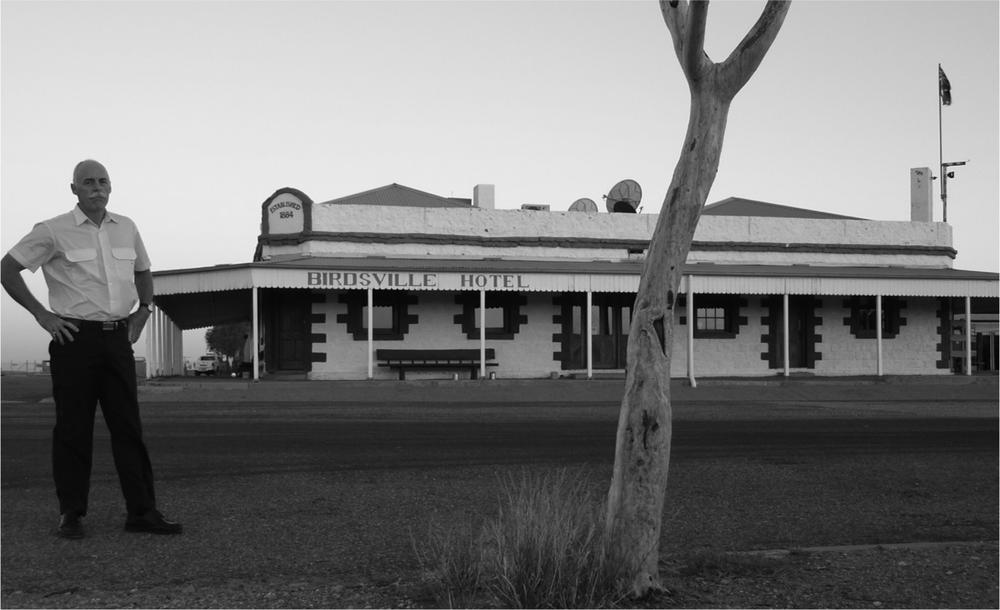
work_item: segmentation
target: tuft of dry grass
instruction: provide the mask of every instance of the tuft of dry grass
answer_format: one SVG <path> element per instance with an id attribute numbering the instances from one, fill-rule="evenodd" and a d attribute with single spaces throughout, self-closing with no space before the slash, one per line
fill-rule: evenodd
<path id="1" fill-rule="evenodd" d="M 414 545 L 434 595 L 443 604 L 453 607 L 465 607 L 485 604 L 517 608 L 552 608 L 605 607 L 616 604 L 624 598 L 624 565 L 618 547 L 605 532 L 603 504 L 591 489 L 583 473 L 561 469 L 554 472 L 509 474 L 501 480 L 497 514 L 477 528 L 470 525 L 445 529 L 437 527 L 430 533 L 424 546 Z"/>
<path id="2" fill-rule="evenodd" d="M 422 542 L 411 535 L 411 544 L 421 570 L 421 579 L 427 586 L 430 594 L 443 606 L 450 608 L 460 608 L 475 607 L 481 594 L 485 565 L 482 536 L 481 532 L 470 522 L 447 526 L 432 521 Z"/>

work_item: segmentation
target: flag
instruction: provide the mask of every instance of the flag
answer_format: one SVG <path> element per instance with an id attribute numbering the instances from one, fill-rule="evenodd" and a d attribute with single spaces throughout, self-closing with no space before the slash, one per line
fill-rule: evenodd
<path id="1" fill-rule="evenodd" d="M 949 80 L 939 64 L 939 93 L 942 105 L 951 105 L 951 88 Z"/>

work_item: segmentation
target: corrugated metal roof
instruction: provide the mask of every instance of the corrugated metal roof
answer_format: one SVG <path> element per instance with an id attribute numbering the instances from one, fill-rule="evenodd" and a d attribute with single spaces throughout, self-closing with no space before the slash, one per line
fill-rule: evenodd
<path id="1" fill-rule="evenodd" d="M 459 198 L 443 197 L 394 183 L 378 188 L 321 203 L 317 205 L 338 204 L 393 206 L 422 207 L 471 207 L 471 200 Z"/>
<path id="2" fill-rule="evenodd" d="M 398 270 L 407 269 L 442 271 L 477 271 L 559 273 L 640 274 L 642 265 L 642 260 L 601 261 L 559 260 L 538 260 L 464 257 L 448 258 L 328 257 L 313 257 L 304 256 L 255 262 L 153 272 L 158 277 L 254 268 L 298 269 L 345 268 L 371 270 Z M 759 265 L 694 263 L 684 265 L 684 274 L 707 275 L 771 276 L 796 277 L 828 277 L 950 279 L 958 278 L 985 281 L 998 281 L 1000 274 L 993 272 L 940 268 L 867 266 Z"/>
<path id="3" fill-rule="evenodd" d="M 297 257 L 288 259 L 191 269 L 155 272 L 158 293 L 185 292 L 244 289 L 254 285 L 252 271 L 266 271 L 269 277 L 280 277 L 283 271 L 305 270 L 398 271 L 453 273 L 521 273 L 559 275 L 613 275 L 638 278 L 642 270 L 642 260 L 606 261 L 532 260 L 510 260 L 487 258 L 413 258 L 401 259 L 372 257 L 356 258 Z M 697 276 L 705 289 L 709 287 L 702 278 L 730 278 L 726 280 L 715 280 L 711 285 L 720 291 L 723 286 L 733 286 L 731 291 L 753 293 L 778 281 L 787 286 L 786 278 L 801 278 L 796 286 L 815 286 L 816 281 L 827 280 L 826 285 L 844 290 L 843 282 L 830 284 L 829 280 L 846 280 L 858 286 L 869 286 L 871 291 L 865 294 L 876 294 L 881 283 L 891 280 L 903 281 L 912 290 L 925 290 L 928 295 L 935 294 L 934 282 L 961 282 L 981 287 L 974 292 L 979 296 L 994 296 L 1000 279 L 997 273 L 941 268 L 807 266 L 803 265 L 723 265 L 699 263 L 684 265 L 684 274 Z M 816 288 L 808 288 L 806 294 L 819 294 Z"/>
<path id="4" fill-rule="evenodd" d="M 834 214 L 807 209 L 735 197 L 731 197 L 705 206 L 702 211 L 702 215 L 767 217 L 817 219 L 834 219 L 863 220 L 859 218 Z"/>
<path id="5" fill-rule="evenodd" d="M 199 328 L 226 318 L 247 318 L 251 288 L 312 289 L 305 278 L 323 273 L 412 276 L 424 273 L 436 274 L 436 285 L 415 287 L 409 281 L 390 283 L 384 289 L 409 290 L 468 290 L 468 283 L 460 280 L 464 274 L 486 275 L 515 274 L 519 279 L 505 288 L 502 283 L 495 290 L 515 290 L 523 277 L 530 292 L 633 292 L 637 290 L 642 267 L 641 261 L 539 261 L 484 259 L 437 259 L 337 258 L 304 257 L 292 259 L 154 272 L 157 302 L 181 329 Z M 687 291 L 689 281 L 694 293 L 763 295 L 782 294 L 833 295 L 861 295 L 998 298 L 1000 276 L 996 273 L 963 270 L 878 267 L 832 267 L 690 264 L 684 266 L 685 279 L 680 290 Z"/>

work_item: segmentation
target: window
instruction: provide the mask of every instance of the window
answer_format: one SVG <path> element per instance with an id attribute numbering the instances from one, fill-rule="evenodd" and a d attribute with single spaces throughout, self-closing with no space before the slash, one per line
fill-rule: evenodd
<path id="1" fill-rule="evenodd" d="M 745 320 L 739 319 L 739 297 L 726 295 L 694 295 L 694 315 L 695 321 L 694 338 L 734 338 L 737 334 L 741 323 L 746 324 Z"/>
<path id="2" fill-rule="evenodd" d="M 858 308 L 857 318 L 857 334 L 867 336 L 874 336 L 878 333 L 876 320 L 877 310 L 875 306 L 864 305 Z M 886 319 L 885 312 L 883 309 L 882 314 L 882 326 L 884 331 L 886 327 L 885 325 Z"/>
<path id="3" fill-rule="evenodd" d="M 877 338 L 877 316 L 876 297 L 855 297 L 850 300 L 851 316 L 844 321 L 850 325 L 852 334 L 859 338 Z M 895 297 L 882 297 L 882 338 L 895 338 L 902 323 L 900 316 L 901 301 Z"/>
<path id="4" fill-rule="evenodd" d="M 526 298 L 516 293 L 487 293 L 485 320 L 487 339 L 500 340 L 512 340 L 519 330 L 521 324 L 526 323 L 527 318 L 520 313 L 520 307 L 526 303 Z M 463 331 L 469 339 L 478 340 L 483 317 L 480 307 L 480 294 L 475 292 L 463 292 L 456 297 L 456 302 L 462 306 L 462 313 L 455 316 L 455 323 L 461 325 Z"/>
<path id="5" fill-rule="evenodd" d="M 486 324 L 488 332 L 506 332 L 505 312 L 502 307 L 486 307 Z M 475 313 L 475 327 L 477 331 L 482 325 L 482 309 L 476 306 Z"/>
<path id="6" fill-rule="evenodd" d="M 397 332 L 397 326 L 396 321 L 399 317 L 396 313 L 396 308 L 390 305 L 374 305 L 372 313 L 372 325 L 374 329 L 373 334 L 376 335 Z M 362 312 L 361 323 L 361 327 L 367 333 L 368 322 L 369 318 L 369 307 L 365 305 Z"/>
<path id="7" fill-rule="evenodd" d="M 697 307 L 695 315 L 696 317 L 696 331 L 726 331 L 726 313 L 724 308 L 720 307 Z"/>
<path id="8" fill-rule="evenodd" d="M 372 323 L 374 340 L 402 340 L 407 333 L 410 325 L 417 323 L 417 316 L 409 315 L 409 306 L 416 303 L 416 297 L 401 291 L 374 291 L 373 296 Z M 337 322 L 346 324 L 348 333 L 356 340 L 368 340 L 368 322 L 369 310 L 367 300 L 367 294 L 363 291 L 351 291 L 341 295 L 339 300 L 347 305 L 347 313 L 338 315 Z"/>

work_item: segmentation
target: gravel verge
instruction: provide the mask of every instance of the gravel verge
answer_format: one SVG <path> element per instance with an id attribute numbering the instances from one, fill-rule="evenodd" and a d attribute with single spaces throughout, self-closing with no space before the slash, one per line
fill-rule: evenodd
<path id="1" fill-rule="evenodd" d="M 421 469 L 278 473 L 171 480 L 160 486 L 160 505 L 186 524 L 185 535 L 176 538 L 125 534 L 116 479 L 107 461 L 95 465 L 92 511 L 85 521 L 89 536 L 81 541 L 64 541 L 51 535 L 56 523 L 47 508 L 53 503 L 51 485 L 5 486 L 0 505 L 1 605 L 6 608 L 249 608 L 439 608 L 425 583 L 413 553 L 431 522 L 450 523 L 479 519 L 496 511 L 497 480 L 524 467 L 475 466 Z M 998 454 L 931 453 L 906 455 L 817 456 L 801 460 L 751 459 L 704 456 L 674 460 L 665 511 L 662 571 L 668 591 L 636 607 L 998 608 Z M 905 404 L 884 400 L 852 404 L 846 412 L 909 415 Z M 611 474 L 609 464 L 584 464 L 595 490 L 605 489 Z M 767 412 L 779 419 L 809 414 L 792 400 Z M 487 407 L 486 416 L 503 420 L 504 408 Z M 714 418 L 715 409 L 699 410 L 700 417 Z M 605 414 L 583 410 L 581 416 L 603 418 Z M 431 416 L 450 417 L 445 407 Z"/>

